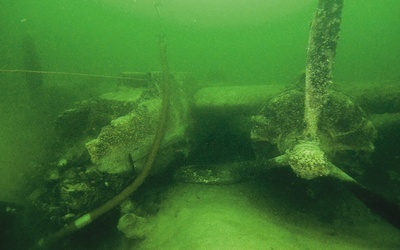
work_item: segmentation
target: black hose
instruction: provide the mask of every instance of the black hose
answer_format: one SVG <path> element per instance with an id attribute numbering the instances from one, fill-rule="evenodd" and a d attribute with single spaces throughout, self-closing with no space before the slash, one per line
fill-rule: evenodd
<path id="1" fill-rule="evenodd" d="M 90 212 L 82 216 L 70 224 L 66 226 L 57 232 L 41 239 L 38 243 L 39 248 L 45 248 L 86 226 L 96 219 L 114 208 L 129 197 L 145 180 L 151 169 L 157 156 L 161 143 L 165 133 L 170 103 L 170 75 L 167 60 L 165 36 L 162 34 L 159 42 L 161 58 L 163 78 L 162 81 L 162 101 L 160 115 L 155 137 L 147 159 L 146 163 L 138 177 L 128 186 L 117 195 L 102 205 Z"/>

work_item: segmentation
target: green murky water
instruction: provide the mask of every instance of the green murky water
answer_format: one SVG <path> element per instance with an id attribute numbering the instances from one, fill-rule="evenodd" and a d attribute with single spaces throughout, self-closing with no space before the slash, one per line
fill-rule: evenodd
<path id="1" fill-rule="evenodd" d="M 123 71 L 148 72 L 161 70 L 158 39 L 159 34 L 164 31 L 167 40 L 169 65 L 172 72 L 190 72 L 200 85 L 226 86 L 230 85 L 273 84 L 280 88 L 292 83 L 305 68 L 309 31 L 317 0 L 251 0 L 247 1 L 229 0 L 203 0 L 199 1 L 183 0 L 58 0 L 0 0 L 0 70 L 14 70 L 31 69 L 49 72 L 62 72 L 112 76 L 119 76 Z M 24 207 L 35 183 L 34 172 L 43 171 L 44 162 L 56 161 L 56 156 L 52 155 L 51 147 L 55 139 L 54 121 L 61 112 L 74 106 L 75 102 L 87 99 L 116 89 L 116 80 L 84 76 L 44 74 L 42 79 L 27 78 L 23 73 L 0 71 L 0 202 L 5 203 L 3 210 L 10 204 Z M 337 50 L 334 74 L 334 81 L 348 88 L 350 93 L 368 83 L 377 83 L 372 87 L 381 89 L 388 82 L 391 87 L 386 94 L 396 103 L 400 80 L 400 0 L 345 0 L 342 18 L 341 37 Z M 5 221 L 6 229 L 1 228 L 0 240 L 8 243 L 3 247 L 11 247 L 19 229 L 29 236 L 26 243 L 21 244 L 23 249 L 42 236 L 39 226 L 31 225 L 23 212 L 14 218 L 13 211 L 0 212 Z M 311 235 L 304 233 L 300 236 L 294 236 L 301 228 L 291 228 L 284 232 L 271 226 L 277 235 L 269 246 L 267 234 L 259 234 L 252 239 L 273 249 L 317 249 L 319 241 L 310 240 Z M 337 249 L 344 247 L 352 248 L 353 243 L 362 249 L 363 234 L 370 239 L 376 231 L 357 231 L 357 227 L 352 231 L 357 239 L 353 241 L 337 232 L 342 225 L 334 225 L 330 231 L 316 222 L 319 227 L 325 228 L 327 236 L 339 235 L 335 242 Z M 373 160 L 394 166 L 399 163 L 398 140 L 380 141 L 376 146 L 379 155 Z M 388 243 L 382 249 L 399 248 L 398 233 L 388 226 L 377 224 L 388 235 L 371 241 L 373 250 L 380 238 Z M 162 248 L 162 241 L 167 241 L 158 230 L 166 230 L 159 224 L 148 247 Z M 44 95 L 37 99 L 31 87 L 35 81 L 43 81 Z M 186 203 L 181 198 L 177 204 L 189 207 L 184 216 L 186 221 L 190 211 L 196 216 L 193 201 Z M 166 246 L 170 249 L 189 249 L 187 242 L 179 246 L 178 240 L 170 240 Z M 84 238 L 78 238 L 74 243 L 82 241 L 82 249 L 104 249 L 92 242 L 86 244 Z M 173 224 L 172 211 L 163 211 L 159 220 Z M 397 138 L 400 128 L 395 127 L 387 133 L 381 138 Z M 248 223 L 244 226 L 248 235 L 263 227 L 258 224 L 253 228 Z M 196 238 L 195 248 L 200 250 L 204 246 L 211 250 L 209 241 L 205 246 Z M 399 114 L 399 110 L 391 104 L 390 112 L 382 108 L 382 113 Z M 235 217 L 232 223 L 239 223 L 240 211 L 230 211 Z M 251 212 L 252 221 L 267 215 Z M 213 147 L 213 152 L 205 150 L 198 155 L 217 155 Z M 369 182 L 379 190 L 381 179 Z M 115 249 L 129 249 L 129 245 L 115 244 Z M 233 237 L 244 237 L 244 242 L 249 239 L 234 230 Z M 399 188 L 385 184 L 381 191 Z M 224 240 L 216 239 L 218 249 L 222 249 Z M 232 225 L 215 223 L 215 227 L 228 228 Z M 212 207 L 202 204 L 212 218 Z M 238 229 L 232 227 L 220 237 L 229 237 L 228 231 Z M 237 200 L 226 201 L 226 206 L 232 206 Z M 391 177 L 400 179 L 400 170 Z M 285 236 L 292 239 L 291 243 L 284 243 Z M 258 244 L 243 244 L 243 249 Z M 223 138 L 217 145 L 223 145 L 227 139 Z M 177 235 L 177 239 L 184 239 L 186 235 Z M 26 61 L 27 47 L 31 53 Z M 362 94 L 358 93 L 357 99 L 362 101 Z M 189 187 L 190 192 L 197 192 L 195 188 Z M 207 226 L 201 225 L 201 229 L 207 231 Z M 385 146 L 390 145 L 391 150 L 387 151 Z M 240 148 L 232 145 L 232 151 Z M 303 214 L 296 218 L 301 222 Z M 238 208 L 243 210 L 247 203 Z M 288 198 L 286 205 L 293 201 Z M 395 196 L 400 192 L 390 192 Z M 307 224 L 307 230 L 313 227 Z M 296 241 L 301 242 L 296 248 Z M 230 247 L 235 244 L 226 243 Z"/>
<path id="2" fill-rule="evenodd" d="M 192 2 L 175 0 L 162 2 L 161 12 L 163 25 L 167 33 L 171 68 L 177 71 L 192 71 L 206 75 L 218 71 L 240 81 L 264 81 L 280 83 L 290 81 L 304 68 L 309 26 L 316 2 L 312 0 L 299 1 L 288 0 L 283 3 L 276 1 L 231 1 L 225 0 Z M 45 70 L 109 74 L 115 74 L 128 70 L 145 71 L 159 69 L 157 42 L 156 38 L 159 31 L 159 23 L 153 1 L 89 1 L 3 1 L 1 11 L 2 21 L 1 52 L 3 59 L 0 63 L 1 68 L 20 68 L 21 36 L 27 32 L 34 38 L 41 56 L 41 61 Z M 397 47 L 400 42 L 399 19 L 399 3 L 394 0 L 383 1 L 346 1 L 343 12 L 342 37 L 338 50 L 335 77 L 339 80 L 349 80 L 353 81 L 383 79 L 398 79 L 399 61 L 399 52 Z"/>

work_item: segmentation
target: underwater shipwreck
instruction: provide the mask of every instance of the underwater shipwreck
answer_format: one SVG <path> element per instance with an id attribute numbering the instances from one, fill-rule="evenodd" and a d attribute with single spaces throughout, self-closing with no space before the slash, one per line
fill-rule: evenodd
<path id="1" fill-rule="evenodd" d="M 305 69 L 291 86 L 259 85 L 203 85 L 189 72 L 175 72 L 170 69 L 167 56 L 168 34 L 161 29 L 158 44 L 162 70 L 149 72 L 124 71 L 118 78 L 117 89 L 79 102 L 59 114 L 53 125 L 56 136 L 52 144 L 52 156 L 37 169 L 40 178 L 34 178 L 33 188 L 28 198 L 29 205 L 2 203 L 7 212 L 1 217 L 9 223 L 8 230 L 2 229 L 4 249 L 137 249 L 319 249 L 323 247 L 331 249 L 395 249 L 400 247 L 400 88 L 398 82 L 366 83 L 362 86 L 334 83 L 333 70 L 342 19 L 343 0 L 319 0 L 310 28 Z M 43 74 L 33 40 L 28 36 L 24 45 L 27 69 L 19 71 L 1 70 L 0 74 L 25 74 L 32 98 L 41 97 Z M 18 242 L 18 236 L 28 225 L 24 241 Z M 161 20 L 160 6 L 155 5 Z"/>

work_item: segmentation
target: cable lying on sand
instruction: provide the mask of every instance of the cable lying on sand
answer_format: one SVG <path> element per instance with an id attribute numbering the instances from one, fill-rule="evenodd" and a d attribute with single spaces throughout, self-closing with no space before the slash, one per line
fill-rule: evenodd
<path id="1" fill-rule="evenodd" d="M 166 45 L 165 36 L 161 34 L 159 42 L 162 67 L 162 100 L 159 121 L 157 126 L 154 140 L 145 164 L 142 170 L 135 180 L 116 196 L 104 204 L 90 212 L 85 214 L 57 232 L 41 239 L 38 243 L 38 247 L 45 248 L 50 246 L 54 243 L 88 225 L 101 216 L 114 208 L 129 197 L 133 193 L 137 190 L 139 186 L 143 183 L 150 172 L 159 151 L 160 145 L 165 133 L 170 103 L 170 77 L 167 59 L 166 50 L 167 50 Z"/>

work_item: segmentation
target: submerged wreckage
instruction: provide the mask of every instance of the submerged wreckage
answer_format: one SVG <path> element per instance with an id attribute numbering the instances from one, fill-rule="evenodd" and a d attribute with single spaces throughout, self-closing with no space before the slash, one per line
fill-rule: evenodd
<path id="1" fill-rule="evenodd" d="M 171 177 L 175 181 L 212 184 L 218 184 L 238 182 L 271 168 L 290 166 L 297 176 L 306 180 L 327 176 L 342 180 L 360 199 L 394 225 L 400 227 L 397 205 L 371 191 L 356 180 L 365 180 L 368 174 L 365 169 L 378 140 L 383 140 L 387 134 L 400 124 L 400 94 L 394 83 L 383 88 L 378 85 L 355 91 L 356 87 L 338 85 L 331 89 L 333 66 L 341 18 L 342 0 L 320 0 L 311 29 L 306 70 L 303 80 L 284 90 L 272 85 L 244 86 L 200 86 L 188 73 L 169 73 L 166 61 L 164 40 L 160 43 L 163 66 L 163 72 L 141 73 L 125 73 L 131 80 L 121 81 L 118 91 L 77 103 L 75 108 L 64 111 L 57 120 L 56 128 L 58 136 L 57 159 L 49 164 L 44 183 L 31 194 L 31 201 L 46 214 L 50 220 L 61 226 L 68 225 L 59 232 L 41 240 L 40 245 L 47 245 L 85 226 L 123 201 L 121 218 L 118 227 L 129 239 L 144 239 L 149 228 L 146 216 L 157 211 L 156 207 L 147 206 L 147 212 L 142 206 L 126 200 L 132 191 L 136 190 L 149 174 L 155 178 L 163 179 Z M 220 162 L 204 161 L 207 165 L 188 161 L 202 156 L 195 156 L 208 135 L 220 135 L 220 145 L 230 144 L 233 136 L 246 153 L 232 151 L 227 154 L 236 156 L 233 162 Z M 384 171 L 394 185 L 400 185 L 399 170 L 389 166 Z M 154 145 L 158 139 L 157 151 L 153 151 Z M 385 195 L 393 197 L 389 190 Z M 377 207 L 376 200 L 382 203 Z M 179 166 L 182 162 L 188 166 Z M 165 84 L 169 85 L 166 92 Z"/>

